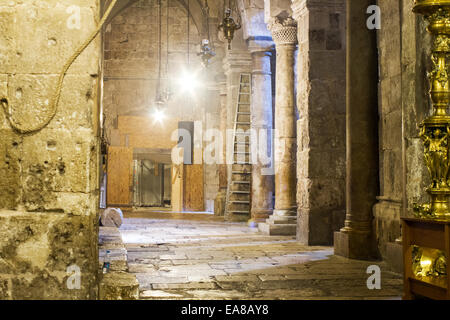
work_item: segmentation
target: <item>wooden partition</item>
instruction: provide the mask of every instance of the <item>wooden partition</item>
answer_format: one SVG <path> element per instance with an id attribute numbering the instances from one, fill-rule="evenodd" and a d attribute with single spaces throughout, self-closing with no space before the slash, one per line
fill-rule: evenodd
<path id="1" fill-rule="evenodd" d="M 204 211 L 204 179 L 203 164 L 195 164 L 191 165 L 184 165 L 184 195 L 183 199 L 184 201 L 183 206 L 185 211 Z"/>
<path id="2" fill-rule="evenodd" d="M 114 147 L 112 146 L 108 148 L 107 182 L 107 206 L 131 206 L 131 193 L 130 189 L 132 178 L 132 167 L 133 153 L 131 148 L 123 147 Z"/>

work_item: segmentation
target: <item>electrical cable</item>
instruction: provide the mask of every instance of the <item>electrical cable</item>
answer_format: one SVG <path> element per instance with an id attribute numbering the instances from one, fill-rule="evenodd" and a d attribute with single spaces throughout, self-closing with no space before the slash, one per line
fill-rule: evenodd
<path id="1" fill-rule="evenodd" d="M 68 70 L 74 62 L 79 56 L 88 46 L 96 37 L 103 27 L 108 18 L 112 11 L 117 1 L 118 0 L 113 0 L 105 13 L 96 29 L 89 37 L 74 53 L 68 60 L 63 67 L 58 80 L 54 96 L 53 95 L 51 106 L 50 115 L 47 120 L 35 127 L 27 128 L 21 127 L 13 118 L 10 108 L 8 100 L 6 97 L 0 97 L 0 103 L 1 103 L 7 119 L 11 126 L 14 130 L 21 134 L 29 134 L 34 133 L 41 130 L 47 126 L 53 119 L 57 113 L 57 109 L 61 94 L 64 79 Z"/>
<path id="2" fill-rule="evenodd" d="M 187 56 L 188 68 L 190 64 L 190 0 L 187 0 Z"/>

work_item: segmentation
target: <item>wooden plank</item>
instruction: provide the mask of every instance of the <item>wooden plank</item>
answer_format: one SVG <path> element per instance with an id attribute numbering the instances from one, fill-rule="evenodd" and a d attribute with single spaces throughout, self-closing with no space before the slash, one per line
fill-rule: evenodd
<path id="1" fill-rule="evenodd" d="M 407 221 L 402 221 L 403 239 L 403 258 L 404 272 L 403 277 L 404 275 L 404 293 L 403 300 L 412 300 L 413 298 L 411 291 L 409 277 L 412 277 L 412 264 L 411 249 L 410 242 L 411 242 L 409 225 Z"/>
<path id="2" fill-rule="evenodd" d="M 132 149 L 124 147 L 109 147 L 108 150 L 107 184 L 107 205 L 128 205 L 131 203 L 130 188 L 130 183 L 132 172 L 131 170 L 133 157 Z"/>
<path id="3" fill-rule="evenodd" d="M 409 281 L 410 283 L 411 291 L 416 294 L 421 296 L 430 298 L 436 300 L 445 300 L 446 298 L 446 290 L 442 288 L 420 281 L 414 279 L 410 279 Z"/>
<path id="4" fill-rule="evenodd" d="M 407 222 L 410 230 L 410 244 L 414 244 L 418 246 L 438 249 L 441 250 L 445 250 L 445 241 L 444 224 L 434 224 L 415 222 Z"/>
<path id="5" fill-rule="evenodd" d="M 198 164 L 194 165 L 184 165 L 184 204 L 184 211 L 204 211 L 204 183 L 203 164 Z"/>

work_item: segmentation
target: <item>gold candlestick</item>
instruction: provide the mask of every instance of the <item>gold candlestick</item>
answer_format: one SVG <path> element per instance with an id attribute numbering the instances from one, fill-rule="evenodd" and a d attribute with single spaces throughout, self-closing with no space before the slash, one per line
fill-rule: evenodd
<path id="1" fill-rule="evenodd" d="M 450 219 L 450 207 L 449 203 L 450 191 L 450 164 L 449 159 L 450 117 L 447 112 L 450 99 L 448 68 L 448 56 L 450 52 L 450 0 L 415 0 L 414 12 L 423 15 L 429 23 L 427 30 L 433 37 L 433 46 L 431 54 L 431 59 L 433 63 L 433 70 L 429 73 L 430 89 L 430 95 L 434 110 L 433 115 L 424 120 L 420 126 L 421 130 L 420 135 L 424 143 L 424 152 L 425 162 L 431 176 L 431 185 L 426 189 L 431 198 L 430 204 L 414 205 L 414 213 L 421 217 L 444 219 Z"/>

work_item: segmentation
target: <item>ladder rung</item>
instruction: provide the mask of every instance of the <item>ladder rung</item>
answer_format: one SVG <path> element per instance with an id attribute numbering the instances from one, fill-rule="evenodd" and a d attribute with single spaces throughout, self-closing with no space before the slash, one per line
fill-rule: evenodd
<path id="1" fill-rule="evenodd" d="M 232 171 L 233 174 L 251 174 L 251 172 L 241 171 Z"/>
<path id="2" fill-rule="evenodd" d="M 251 192 L 249 191 L 236 191 L 232 190 L 231 193 L 240 194 L 248 194 Z"/>
<path id="3" fill-rule="evenodd" d="M 241 152 L 235 151 L 234 154 L 250 154 L 250 152 Z"/>
<path id="4" fill-rule="evenodd" d="M 230 201 L 231 203 L 240 204 L 248 204 L 251 202 L 249 201 Z"/>
<path id="5" fill-rule="evenodd" d="M 245 115 L 251 115 L 251 113 L 249 112 L 237 112 L 238 114 Z"/>
<path id="6" fill-rule="evenodd" d="M 231 213 L 242 214 L 249 214 L 249 211 L 242 211 L 232 210 L 227 211 Z"/>
<path id="7" fill-rule="evenodd" d="M 250 184 L 250 182 L 248 181 L 232 181 L 232 184 Z"/>

